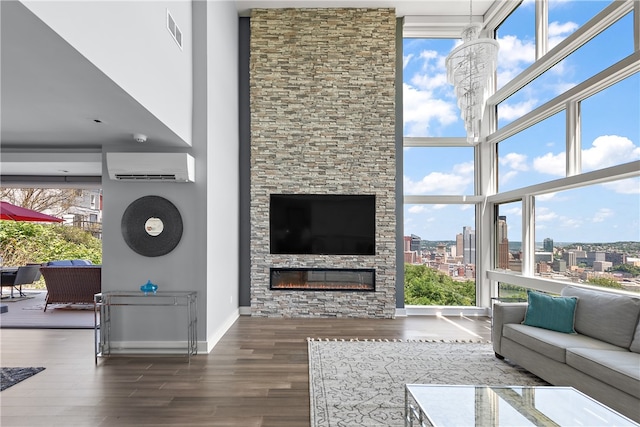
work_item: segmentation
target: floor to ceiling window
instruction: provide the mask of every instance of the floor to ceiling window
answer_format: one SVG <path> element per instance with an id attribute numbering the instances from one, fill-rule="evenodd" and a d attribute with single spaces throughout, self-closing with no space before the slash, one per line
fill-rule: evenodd
<path id="1" fill-rule="evenodd" d="M 568 282 L 606 286 L 640 292 L 640 192 L 640 68 L 639 5 L 630 0 L 581 2 L 544 0 L 545 4 L 523 1 L 504 21 L 488 23 L 489 34 L 493 30 L 500 45 L 495 94 L 490 97 L 487 108 L 496 110 L 495 123 L 483 122 L 483 129 L 496 129 L 477 147 L 465 145 L 463 125 L 451 86 L 446 81 L 445 58 L 459 40 L 437 38 L 406 38 L 403 45 L 404 179 L 404 201 L 405 269 L 428 268 L 440 273 L 439 281 L 474 279 L 478 295 L 474 304 L 488 306 L 490 297 L 516 297 L 528 287 L 557 293 Z M 407 305 L 424 303 L 439 305 L 433 298 L 406 300 Z M 417 287 L 414 281 L 405 293 L 411 297 Z M 454 297 L 440 303 L 459 305 Z M 416 278 L 413 271 L 405 276 Z"/>
<path id="2" fill-rule="evenodd" d="M 492 285 L 497 283 L 501 297 L 529 287 L 557 293 L 567 282 L 615 288 L 624 291 L 640 292 L 638 261 L 640 257 L 640 162 L 640 102 L 640 58 L 638 50 L 638 5 L 630 1 L 559 2 L 549 1 L 546 8 L 536 8 L 532 2 L 524 2 L 497 30 L 498 40 L 529 54 L 519 62 L 503 59 L 499 65 L 512 65 L 515 70 L 498 70 L 499 89 L 489 102 L 497 107 L 497 131 L 489 136 L 487 143 L 497 145 L 497 193 L 487 197 L 488 204 L 501 214 L 506 204 L 520 206 L 521 210 L 506 217 L 509 227 L 509 242 L 514 231 L 523 238 L 520 249 L 509 247 L 508 262 L 503 262 L 505 246 L 496 238 L 493 242 L 495 264 L 487 271 Z M 519 19 L 537 22 L 545 30 L 535 35 Z M 502 50 L 501 59 L 511 52 Z"/>
<path id="3" fill-rule="evenodd" d="M 404 161 L 404 188 L 405 198 L 404 221 L 405 249 L 405 304 L 412 305 L 476 306 L 475 257 L 475 207 L 472 201 L 464 202 L 465 196 L 473 196 L 475 185 L 474 150 L 471 145 L 453 146 L 449 141 L 462 138 L 465 132 L 452 88 L 446 81 L 445 58 L 458 41 L 453 39 L 404 39 L 404 134 L 405 138 Z"/>

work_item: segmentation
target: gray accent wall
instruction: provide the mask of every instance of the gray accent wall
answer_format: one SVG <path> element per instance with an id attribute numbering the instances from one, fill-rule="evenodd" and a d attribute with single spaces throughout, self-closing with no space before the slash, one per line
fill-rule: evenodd
<path id="1" fill-rule="evenodd" d="M 391 318 L 395 316 L 397 263 L 397 223 L 396 176 L 397 172 L 396 79 L 396 18 L 394 9 L 285 9 L 253 10 L 251 15 L 250 68 L 251 151 L 250 160 L 250 253 L 251 313 L 255 316 L 286 317 L 354 317 Z M 288 255 L 271 255 L 269 248 L 269 196 L 273 193 L 308 194 L 376 194 L 376 254 L 372 256 Z M 295 268 L 376 268 L 376 292 L 299 291 L 270 291 L 269 286 L 270 267 Z"/>
<path id="2" fill-rule="evenodd" d="M 193 76 L 194 88 L 192 114 L 193 147 L 187 151 L 195 157 L 195 183 L 154 183 L 120 182 L 103 179 L 103 291 L 125 290 L 137 291 L 148 279 L 157 284 L 160 290 L 198 291 L 198 321 L 197 336 L 200 352 L 209 352 L 238 317 L 239 271 L 238 255 L 239 201 L 238 165 L 239 161 L 238 111 L 238 23 L 236 5 L 231 2 L 193 2 L 194 59 Z M 121 235 L 121 217 L 128 205 L 136 199 L 148 195 L 162 196 L 172 202 L 180 211 L 183 222 L 183 235 L 176 248 L 165 256 L 143 257 L 129 248 Z M 186 337 L 185 315 L 172 313 L 172 308 L 145 309 L 125 308 L 112 313 L 114 321 L 112 333 L 114 345 L 151 351 L 169 348 L 184 352 Z M 132 143 L 109 149 L 113 151 L 163 151 L 151 146 L 142 146 Z M 103 164 L 103 177 L 108 177 L 106 164 Z"/>
<path id="3" fill-rule="evenodd" d="M 251 180 L 250 173 L 251 126 L 250 97 L 249 87 L 250 83 L 249 69 L 250 53 L 250 19 L 242 16 L 239 20 L 239 100 L 240 104 L 239 113 L 240 159 L 239 169 L 240 197 L 239 201 L 240 205 L 239 254 L 239 261 L 240 269 L 239 273 L 240 287 L 239 299 L 240 307 L 250 307 L 250 184 Z"/>

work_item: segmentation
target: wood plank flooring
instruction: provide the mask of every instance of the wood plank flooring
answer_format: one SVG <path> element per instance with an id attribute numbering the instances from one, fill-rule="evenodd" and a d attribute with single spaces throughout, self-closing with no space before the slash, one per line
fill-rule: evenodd
<path id="1" fill-rule="evenodd" d="M 490 322 L 488 318 L 442 317 L 410 317 L 391 320 L 359 319 L 273 319 L 242 316 L 229 330 L 210 354 L 196 355 L 189 364 L 184 357 L 114 357 L 101 359 L 97 367 L 93 363 L 93 330 L 31 329 L 0 329 L 0 364 L 4 367 L 46 367 L 44 371 L 2 392 L 0 396 L 0 423 L 3 427 L 22 426 L 172 426 L 309 427 L 309 403 L 307 349 L 306 337 L 324 338 L 469 340 L 490 339 Z"/>

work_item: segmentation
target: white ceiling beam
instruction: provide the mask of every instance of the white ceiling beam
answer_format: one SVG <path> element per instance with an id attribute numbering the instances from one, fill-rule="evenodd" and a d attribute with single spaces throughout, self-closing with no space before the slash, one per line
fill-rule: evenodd
<path id="1" fill-rule="evenodd" d="M 448 15 L 443 16 L 404 16 L 403 38 L 439 38 L 456 39 L 461 37 L 461 32 L 464 27 L 470 23 L 469 16 L 457 15 Z M 483 16 L 473 16 L 471 20 L 474 23 L 483 23 Z"/>

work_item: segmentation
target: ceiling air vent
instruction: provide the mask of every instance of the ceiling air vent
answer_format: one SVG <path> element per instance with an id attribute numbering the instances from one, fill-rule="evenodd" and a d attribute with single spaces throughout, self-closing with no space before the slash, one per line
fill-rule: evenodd
<path id="1" fill-rule="evenodd" d="M 110 179 L 121 181 L 152 182 L 194 182 L 194 166 L 195 162 L 193 157 L 186 153 L 128 153 L 106 153 L 107 167 Z"/>
<path id="2" fill-rule="evenodd" d="M 174 40 L 182 51 L 182 33 L 175 21 L 169 10 L 167 8 L 166 12 L 167 22 L 167 27 L 172 36 Z"/>

